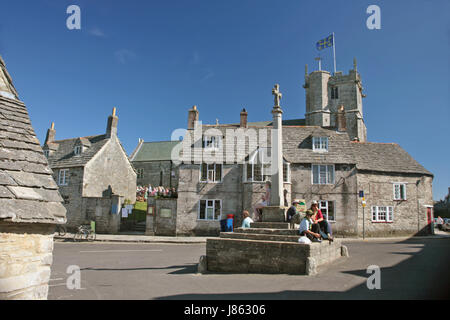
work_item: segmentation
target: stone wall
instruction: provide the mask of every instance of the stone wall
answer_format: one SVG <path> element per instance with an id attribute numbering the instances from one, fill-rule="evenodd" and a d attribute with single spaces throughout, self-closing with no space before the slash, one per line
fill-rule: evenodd
<path id="1" fill-rule="evenodd" d="M 103 197 L 108 190 L 108 187 L 112 189 L 113 193 L 128 199 L 133 203 L 136 201 L 136 174 L 117 137 L 113 135 L 110 140 L 88 163 L 85 167 L 83 191 L 83 197 Z"/>
<path id="2" fill-rule="evenodd" d="M 177 199 L 167 199 L 161 198 L 161 199 L 155 199 L 156 213 L 153 220 L 154 224 L 154 231 L 155 235 L 160 236 L 177 236 Z"/>
<path id="3" fill-rule="evenodd" d="M 82 198 L 82 211 L 85 218 L 83 223 L 89 223 L 91 220 L 96 222 L 96 233 L 114 234 L 120 232 L 121 215 L 120 210 L 125 198 L 114 195 L 106 198 Z M 119 212 L 118 214 L 113 214 L 111 211 L 113 204 L 118 208 Z"/>
<path id="4" fill-rule="evenodd" d="M 84 167 L 72 167 L 67 169 L 69 170 L 69 180 L 68 185 L 58 185 L 59 191 L 64 201 L 63 204 L 67 211 L 66 215 L 67 217 L 67 228 L 74 228 L 79 225 L 83 223 L 86 218 L 82 207 L 83 203 L 82 196 L 83 189 Z M 53 171 L 53 176 L 56 182 L 59 183 L 58 179 L 60 168 L 54 168 Z"/>
<path id="5" fill-rule="evenodd" d="M 50 277 L 52 260 L 54 225 L 29 223 L 15 224 L 0 221 L 0 300 L 11 299 L 25 300 L 38 299 L 46 299 L 48 292 L 48 284 Z"/>
<path id="6" fill-rule="evenodd" d="M 207 270 L 211 272 L 238 273 L 258 273 L 281 274 L 306 274 L 310 272 L 307 269 L 307 262 L 309 258 L 313 258 L 316 267 L 333 261 L 341 256 L 341 245 L 338 240 L 330 244 L 327 242 L 310 244 L 310 245 L 291 242 L 263 241 L 219 238 L 221 239 L 208 239 L 206 248 L 207 264 Z"/>
<path id="7" fill-rule="evenodd" d="M 358 189 L 364 190 L 365 197 L 367 205 L 365 208 L 365 230 L 366 236 L 410 235 L 420 233 L 420 234 L 427 233 L 427 206 L 433 206 L 432 189 L 432 178 L 427 176 L 401 174 L 395 174 L 368 172 L 359 172 L 357 177 L 358 181 Z M 372 222 L 371 206 L 393 206 L 394 214 L 393 222 Z M 393 200 L 393 183 L 406 183 L 406 200 Z M 358 201 L 358 235 L 362 236 L 363 220 L 363 215 L 361 201 Z"/>

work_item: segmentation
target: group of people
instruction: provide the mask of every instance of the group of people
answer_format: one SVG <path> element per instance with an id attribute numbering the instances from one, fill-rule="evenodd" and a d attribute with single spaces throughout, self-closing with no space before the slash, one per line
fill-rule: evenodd
<path id="1" fill-rule="evenodd" d="M 323 215 L 318 206 L 318 202 L 314 200 L 311 205 L 310 209 L 306 210 L 305 215 L 301 220 L 301 215 L 297 208 L 299 202 L 298 200 L 294 200 L 291 207 L 287 210 L 287 220 L 293 225 L 295 221 L 300 223 L 299 230 L 300 236 L 306 236 L 311 242 L 320 242 L 323 240 L 333 241 L 331 225 Z M 262 221 L 262 215 L 261 211 L 263 207 L 268 205 L 268 201 L 270 194 L 270 184 L 267 184 L 266 193 L 263 197 L 263 202 L 259 203 L 255 208 L 255 220 Z M 243 211 L 243 219 L 242 228 L 249 228 L 254 221 L 250 216 L 249 211 Z"/>
<path id="2" fill-rule="evenodd" d="M 177 198 L 178 196 L 177 192 L 175 188 L 167 188 L 160 186 L 156 187 L 153 187 L 150 185 L 146 186 L 137 186 L 137 190 L 136 194 L 138 202 L 139 201 L 147 201 L 149 196 L 150 197 L 156 197 L 154 196 L 169 198 Z"/>

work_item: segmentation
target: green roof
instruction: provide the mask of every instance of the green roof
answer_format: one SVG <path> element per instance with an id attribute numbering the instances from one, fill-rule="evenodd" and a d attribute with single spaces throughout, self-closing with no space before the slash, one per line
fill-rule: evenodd
<path id="1" fill-rule="evenodd" d="M 163 141 L 161 142 L 144 142 L 137 151 L 131 160 L 132 162 L 141 161 L 171 161 L 171 155 L 173 147 L 174 147 L 180 143 L 180 141 Z"/>

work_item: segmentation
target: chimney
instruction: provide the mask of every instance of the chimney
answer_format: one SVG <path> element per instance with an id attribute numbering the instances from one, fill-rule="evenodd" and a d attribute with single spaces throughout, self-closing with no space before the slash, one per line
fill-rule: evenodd
<path id="1" fill-rule="evenodd" d="M 346 124 L 345 109 L 343 105 L 340 105 L 338 108 L 336 123 L 338 133 L 339 132 L 343 132 L 347 130 L 346 128 Z"/>
<path id="2" fill-rule="evenodd" d="M 114 106 L 112 113 L 108 118 L 107 126 L 106 135 L 107 138 L 111 138 L 113 136 L 117 136 L 117 130 L 118 118 L 116 115 L 116 109 Z"/>
<path id="3" fill-rule="evenodd" d="M 54 121 L 53 123 L 52 121 L 51 128 L 47 130 L 47 133 L 45 141 L 45 145 L 46 145 L 50 143 L 54 142 L 55 138 L 56 132 L 54 128 Z"/>
<path id="4" fill-rule="evenodd" d="M 244 107 L 240 114 L 240 127 L 242 128 L 246 128 L 248 127 L 247 120 L 248 114 L 245 108 Z"/>
<path id="5" fill-rule="evenodd" d="M 195 124 L 199 119 L 199 111 L 197 110 L 197 106 L 194 105 L 193 108 L 188 111 L 188 129 L 194 129 L 195 125 Z"/>

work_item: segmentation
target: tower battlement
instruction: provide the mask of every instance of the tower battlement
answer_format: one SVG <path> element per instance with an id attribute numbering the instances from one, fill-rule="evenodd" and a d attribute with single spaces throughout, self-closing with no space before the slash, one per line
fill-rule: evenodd
<path id="1" fill-rule="evenodd" d="M 347 75 L 337 71 L 333 76 L 329 71 L 319 70 L 308 73 L 305 67 L 305 82 L 304 87 L 306 91 L 306 112 L 305 117 L 307 125 L 311 125 L 325 127 L 337 127 L 337 115 L 340 106 L 344 106 L 344 109 L 348 132 L 351 140 L 356 138 L 360 141 L 366 141 L 366 128 L 363 117 L 362 98 L 364 98 L 362 82 L 361 77 L 357 70 L 356 58 L 353 63 L 353 69 L 351 69 Z"/>

